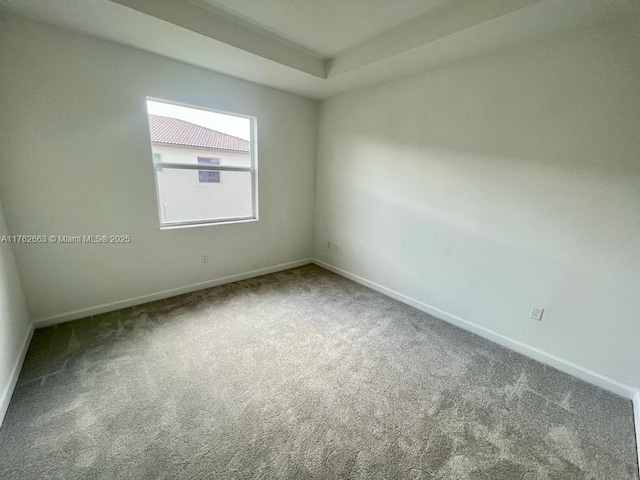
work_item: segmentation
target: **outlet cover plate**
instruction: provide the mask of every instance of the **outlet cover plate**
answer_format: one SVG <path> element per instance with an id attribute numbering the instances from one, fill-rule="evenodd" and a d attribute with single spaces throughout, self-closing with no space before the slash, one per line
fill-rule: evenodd
<path id="1" fill-rule="evenodd" d="M 544 310 L 543 308 L 535 306 L 532 306 L 530 313 L 530 318 L 540 321 L 541 321 L 543 316 Z"/>

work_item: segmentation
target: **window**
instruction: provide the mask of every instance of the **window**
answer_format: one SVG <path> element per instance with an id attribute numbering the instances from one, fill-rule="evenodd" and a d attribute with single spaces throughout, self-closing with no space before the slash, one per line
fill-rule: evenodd
<path id="1" fill-rule="evenodd" d="M 220 112 L 197 107 L 176 104 L 162 100 L 147 99 L 147 108 L 160 223 L 160 228 L 169 228 L 230 222 L 257 220 L 258 216 L 257 197 L 256 122 L 255 118 Z"/>
<path id="2" fill-rule="evenodd" d="M 220 176 L 221 172 L 217 171 L 201 170 L 198 173 L 198 179 L 199 183 L 220 183 Z M 213 165 L 220 165 L 220 158 L 198 157 L 197 160 L 198 164 Z"/>

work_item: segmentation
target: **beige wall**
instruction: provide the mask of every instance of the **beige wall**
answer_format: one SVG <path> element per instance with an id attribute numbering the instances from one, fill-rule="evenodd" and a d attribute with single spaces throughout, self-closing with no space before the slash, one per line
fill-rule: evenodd
<path id="1" fill-rule="evenodd" d="M 15 254 L 33 320 L 140 296 L 307 258 L 311 255 L 317 107 L 316 102 L 193 67 L 136 50 L 9 16 L 0 19 L 0 159 L 0 198 L 4 206 L 9 230 L 13 233 L 76 234 L 131 234 L 133 242 L 128 245 L 64 245 L 16 246 Z M 260 176 L 260 221 L 243 224 L 221 225 L 174 230 L 159 230 L 154 176 L 146 108 L 146 96 L 257 117 Z M 210 263 L 200 263 L 204 251 L 210 254 Z"/>
<path id="2" fill-rule="evenodd" d="M 334 98 L 321 104 L 317 177 L 316 256 L 322 260 L 494 332 L 633 387 L 640 386 L 640 157 L 640 38 L 637 27 L 625 22 L 585 31 Z M 546 308 L 542 323 L 528 318 L 532 304 Z M 339 244 L 338 253 L 326 249 L 327 240 Z"/>
<path id="3" fill-rule="evenodd" d="M 25 352 L 23 348 L 30 332 L 30 321 L 20 279 L 16 266 L 11 243 L 2 242 L 2 238 L 8 234 L 2 207 L 0 204 L 0 424 L 2 423 L 21 365 L 21 355 Z"/>

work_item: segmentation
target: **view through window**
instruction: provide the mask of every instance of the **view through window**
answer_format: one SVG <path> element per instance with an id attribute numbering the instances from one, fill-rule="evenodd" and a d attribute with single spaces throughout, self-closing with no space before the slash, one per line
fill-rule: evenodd
<path id="1" fill-rule="evenodd" d="M 174 226 L 215 223 L 257 219 L 256 162 L 254 144 L 255 119 L 191 106 L 181 105 L 148 98 L 147 105 L 153 162 L 155 169 L 159 214 L 161 226 Z"/>

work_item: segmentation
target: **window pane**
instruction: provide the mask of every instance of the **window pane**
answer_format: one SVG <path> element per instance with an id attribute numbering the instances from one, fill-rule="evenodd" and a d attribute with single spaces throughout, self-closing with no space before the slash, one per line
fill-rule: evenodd
<path id="1" fill-rule="evenodd" d="M 200 171 L 198 172 L 199 178 L 199 182 L 202 183 L 220 183 L 220 172 L 212 171 Z"/>
<path id="2" fill-rule="evenodd" d="M 253 203 L 251 180 L 251 172 L 203 172 L 199 171 L 164 168 L 162 173 L 156 173 L 160 202 L 162 222 L 178 222 L 219 219 L 233 217 L 249 217 L 253 215 L 252 207 Z M 220 183 L 213 188 L 205 185 L 199 185 L 199 173 L 215 173 L 219 175 Z"/>
<path id="3" fill-rule="evenodd" d="M 220 183 L 220 172 L 210 171 L 199 171 L 198 174 L 200 183 Z M 220 158 L 202 157 L 197 157 L 198 164 L 215 165 L 220 165 Z"/>
<path id="4" fill-rule="evenodd" d="M 238 218 L 254 218 L 258 214 L 254 210 L 253 186 L 257 173 L 255 167 L 256 157 L 252 143 L 255 126 L 255 119 L 147 98 L 147 107 L 151 144 L 156 173 L 159 212 L 162 225 L 185 223 L 204 223 L 212 221 L 231 221 Z M 214 168 L 218 167 L 242 167 L 249 171 L 208 170 L 204 167 Z M 188 165 L 192 168 L 168 167 L 169 164 Z"/>
<path id="5" fill-rule="evenodd" d="M 206 157 L 198 157 L 198 164 L 215 165 L 220 165 L 220 158 Z"/>

